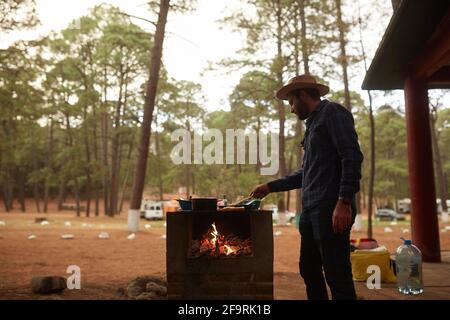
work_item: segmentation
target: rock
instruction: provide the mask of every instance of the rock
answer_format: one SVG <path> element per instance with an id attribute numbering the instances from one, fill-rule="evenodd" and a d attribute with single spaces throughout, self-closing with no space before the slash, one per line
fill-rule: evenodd
<path id="1" fill-rule="evenodd" d="M 127 237 L 128 240 L 132 240 L 136 238 L 134 237 L 137 236 L 133 233 L 131 234 Z"/>
<path id="2" fill-rule="evenodd" d="M 38 217 L 36 218 L 35 219 L 35 223 L 43 224 L 41 223 L 48 220 L 46 219 L 48 218 L 42 217 Z"/>
<path id="3" fill-rule="evenodd" d="M 45 220 L 41 222 L 40 225 L 45 226 L 51 224 L 46 220 Z"/>
<path id="4" fill-rule="evenodd" d="M 32 278 L 31 283 L 32 292 L 36 294 L 45 294 L 58 293 L 62 291 L 67 288 L 67 282 L 65 278 L 57 276 L 48 276 L 46 277 L 36 277 Z"/>
<path id="5" fill-rule="evenodd" d="M 36 236 L 34 235 L 29 235 L 27 239 L 30 240 L 32 240 L 36 238 Z"/>
<path id="6" fill-rule="evenodd" d="M 146 285 L 146 292 L 153 292 L 160 296 L 166 296 L 167 294 L 167 288 L 164 286 L 159 285 L 154 282 L 148 282 Z"/>
<path id="7" fill-rule="evenodd" d="M 276 231 L 274 234 L 274 236 L 281 236 L 282 235 L 282 231 Z"/>
<path id="8" fill-rule="evenodd" d="M 409 233 L 409 229 L 402 229 L 402 232 L 405 233 Z"/>
<path id="9" fill-rule="evenodd" d="M 390 228 L 388 227 L 385 227 L 384 230 L 385 233 L 390 233 L 394 231 Z"/>
<path id="10" fill-rule="evenodd" d="M 135 298 L 137 297 L 146 291 L 147 285 L 149 283 L 154 283 L 160 286 L 164 287 L 168 284 L 160 278 L 155 276 L 143 276 L 135 279 L 131 281 L 127 287 L 126 292 L 128 296 L 128 297 Z"/>
<path id="11" fill-rule="evenodd" d="M 162 239 L 166 239 L 166 235 L 165 234 L 161 236 Z"/>
<path id="12" fill-rule="evenodd" d="M 5 221 L 0 221 L 0 226 L 6 226 L 6 225 Z"/>
<path id="13" fill-rule="evenodd" d="M 158 298 L 158 295 L 154 292 L 144 292 L 142 293 L 136 297 L 136 300 L 154 300 Z"/>
<path id="14" fill-rule="evenodd" d="M 71 222 L 69 221 L 67 221 L 63 224 L 67 227 L 71 227 Z"/>
<path id="15" fill-rule="evenodd" d="M 110 237 L 108 233 L 106 232 L 101 232 L 98 237 L 100 239 L 109 239 Z"/>
<path id="16" fill-rule="evenodd" d="M 70 239 L 74 239 L 74 235 L 70 234 L 63 234 L 62 236 L 61 234 L 61 239 L 70 240 Z"/>
<path id="17" fill-rule="evenodd" d="M 144 227 L 146 229 L 150 229 L 151 227 L 151 225 L 149 224 L 145 224 Z"/>
<path id="18" fill-rule="evenodd" d="M 398 224 L 397 221 L 392 221 L 391 220 L 390 225 L 392 225 L 394 226 Z"/>

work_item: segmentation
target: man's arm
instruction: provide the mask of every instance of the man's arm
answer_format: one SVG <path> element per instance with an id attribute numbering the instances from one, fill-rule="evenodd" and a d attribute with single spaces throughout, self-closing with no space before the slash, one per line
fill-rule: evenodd
<path id="1" fill-rule="evenodd" d="M 335 147 L 341 160 L 341 176 L 339 193 L 339 197 L 350 199 L 359 191 L 361 175 L 361 164 L 363 160 L 363 154 L 361 153 L 357 134 L 355 130 L 353 115 L 341 106 L 335 105 L 331 109 L 327 119 L 327 124 L 333 144 Z"/>
<path id="2" fill-rule="evenodd" d="M 302 187 L 303 168 L 301 168 L 291 174 L 279 179 L 271 181 L 268 184 L 270 192 L 276 192 L 287 191 L 295 189 L 298 189 Z"/>

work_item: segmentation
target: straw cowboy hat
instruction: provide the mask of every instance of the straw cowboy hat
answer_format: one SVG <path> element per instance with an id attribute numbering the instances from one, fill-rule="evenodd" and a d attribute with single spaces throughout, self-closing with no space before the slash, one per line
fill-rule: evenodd
<path id="1" fill-rule="evenodd" d="M 325 85 L 321 84 L 316 81 L 315 77 L 308 75 L 301 75 L 293 77 L 289 80 L 287 84 L 277 91 L 276 96 L 279 99 L 284 100 L 288 100 L 287 96 L 291 91 L 304 88 L 313 88 L 319 91 L 320 96 L 326 95 L 329 91 L 329 87 Z"/>

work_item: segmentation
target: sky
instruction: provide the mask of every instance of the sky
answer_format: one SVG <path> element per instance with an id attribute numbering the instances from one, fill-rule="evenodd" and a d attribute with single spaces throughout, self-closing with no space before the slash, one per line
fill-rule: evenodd
<path id="1" fill-rule="evenodd" d="M 180 15 L 169 13 L 167 28 L 167 34 L 164 45 L 164 54 L 163 61 L 170 76 L 178 80 L 187 80 L 201 83 L 206 100 L 205 108 L 209 111 L 221 109 L 229 110 L 228 97 L 234 87 L 239 81 L 241 75 L 238 71 L 222 74 L 211 72 L 204 72 L 210 62 L 216 62 L 231 56 L 244 45 L 245 39 L 243 35 L 221 27 L 216 21 L 223 17 L 224 10 L 241 7 L 238 0 L 198 0 L 197 10 L 191 13 Z M 41 24 L 33 30 L 16 31 L 0 35 L 0 48 L 4 48 L 19 39 L 30 40 L 67 27 L 72 20 L 87 14 L 90 7 L 103 3 L 107 3 L 120 7 L 125 13 L 146 18 L 150 17 L 145 0 L 79 0 L 75 1 L 61 0 L 36 0 L 38 14 Z M 368 53 L 369 65 L 386 26 L 389 21 L 388 17 L 363 31 Z M 386 96 L 381 93 L 376 93 L 375 107 L 388 103 L 400 107 L 403 103 L 403 92 L 398 90 Z M 359 92 L 367 101 L 367 93 L 360 89 L 365 72 L 358 72 L 352 76 L 350 85 L 352 90 Z M 155 30 L 152 24 L 133 18 L 134 23 L 149 31 Z M 342 89 L 342 81 L 336 81 L 329 84 L 334 89 Z M 386 6 L 391 7 L 391 1 L 386 0 Z M 349 7 L 344 10 L 354 10 L 355 7 Z M 359 0 L 363 5 L 365 0 Z"/>

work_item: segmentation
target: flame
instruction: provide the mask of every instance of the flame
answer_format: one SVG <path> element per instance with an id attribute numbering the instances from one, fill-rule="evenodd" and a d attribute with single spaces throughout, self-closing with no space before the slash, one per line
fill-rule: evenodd
<path id="1" fill-rule="evenodd" d="M 251 254 L 251 240 L 248 238 L 244 240 L 237 236 L 232 235 L 224 235 L 218 232 L 214 221 L 208 230 L 200 240 L 192 240 L 191 247 L 191 255 L 196 257 L 205 256 L 211 256 L 218 257 L 223 255 L 230 256 L 247 256 Z"/>
<path id="2" fill-rule="evenodd" d="M 212 239 L 211 240 L 213 246 L 215 246 L 217 241 L 218 236 L 220 235 L 215 225 L 215 222 L 212 223 L 212 228 L 213 230 L 211 232 Z"/>
<path id="3" fill-rule="evenodd" d="M 224 245 L 224 251 L 226 255 L 229 255 L 235 252 L 237 251 L 233 249 L 230 246 L 226 245 Z"/>

